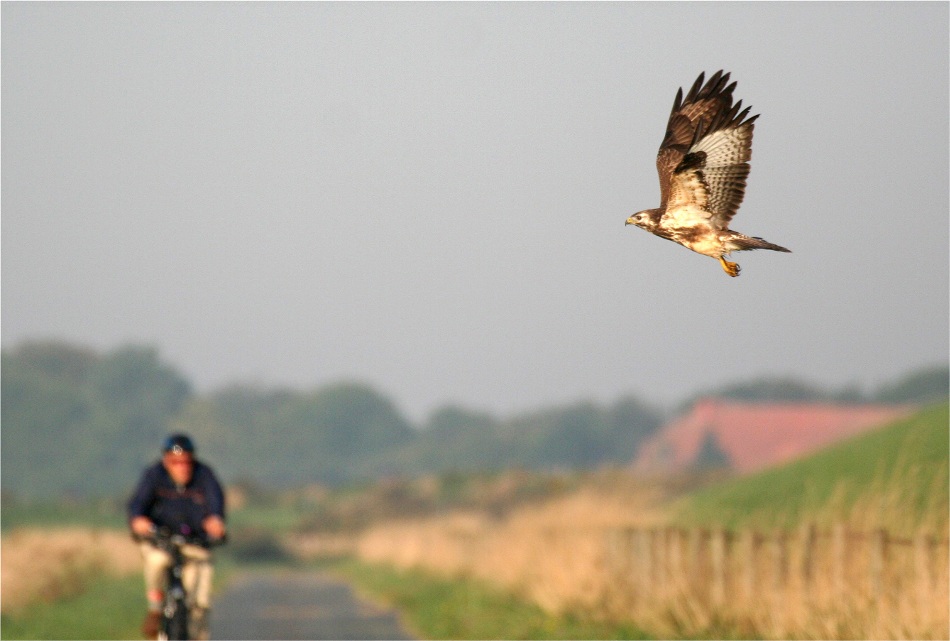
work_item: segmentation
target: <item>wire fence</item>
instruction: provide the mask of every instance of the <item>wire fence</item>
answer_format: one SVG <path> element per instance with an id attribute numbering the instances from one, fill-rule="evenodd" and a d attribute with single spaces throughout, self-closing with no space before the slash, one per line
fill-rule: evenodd
<path id="1" fill-rule="evenodd" d="M 913 538 L 895 537 L 885 531 L 855 532 L 841 524 L 825 531 L 809 524 L 794 532 L 776 530 L 771 532 L 665 528 L 608 530 L 605 534 L 605 570 L 623 595 L 622 600 L 634 618 L 666 610 L 685 624 L 715 626 L 716 621 L 731 620 L 742 629 L 774 636 L 796 636 L 882 638 L 947 638 L 948 541 L 921 534 Z"/>
<path id="2" fill-rule="evenodd" d="M 911 538 L 895 536 L 883 530 L 857 532 L 842 524 L 823 530 L 811 525 L 792 531 L 692 529 L 653 527 L 507 525 L 476 520 L 466 521 L 434 520 L 372 528 L 356 544 L 360 557 L 403 567 L 421 567 L 445 574 L 479 578 L 516 591 L 549 610 L 582 610 L 593 617 L 632 621 L 662 636 L 739 636 L 749 638 L 864 638 L 948 639 L 948 540 L 924 534 Z"/>

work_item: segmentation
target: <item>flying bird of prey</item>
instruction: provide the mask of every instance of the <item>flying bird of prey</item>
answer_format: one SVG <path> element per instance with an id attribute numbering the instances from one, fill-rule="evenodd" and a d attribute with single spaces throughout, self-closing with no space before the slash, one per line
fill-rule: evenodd
<path id="1" fill-rule="evenodd" d="M 727 275 L 739 276 L 740 266 L 723 258 L 734 251 L 765 249 L 786 252 L 790 250 L 757 237 L 750 237 L 728 228 L 742 201 L 749 169 L 754 123 L 758 115 L 747 118 L 751 107 L 742 108 L 742 100 L 733 105 L 733 92 L 737 83 L 728 84 L 730 74 L 718 71 L 703 85 L 704 73 L 700 74 L 684 99 L 682 87 L 678 90 L 656 161 L 661 191 L 660 208 L 641 211 L 625 220 L 658 236 L 678 243 L 698 253 L 718 259 Z"/>

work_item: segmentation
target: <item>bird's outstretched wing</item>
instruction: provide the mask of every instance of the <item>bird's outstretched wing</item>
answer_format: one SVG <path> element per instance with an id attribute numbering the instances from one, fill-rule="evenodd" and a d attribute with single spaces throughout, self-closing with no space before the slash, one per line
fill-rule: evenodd
<path id="1" fill-rule="evenodd" d="M 656 162 L 661 192 L 660 208 L 665 208 L 670 195 L 671 183 L 674 172 L 683 160 L 694 141 L 695 135 L 702 122 L 711 122 L 716 115 L 730 109 L 732 105 L 732 93 L 737 83 L 728 84 L 730 73 L 725 74 L 720 70 L 714 74 L 704 86 L 704 73 L 701 73 L 683 99 L 682 87 L 678 90 L 668 122 L 666 133 L 658 151 Z"/>
<path id="2" fill-rule="evenodd" d="M 747 118 L 750 108 L 742 109 L 742 101 L 731 106 L 731 93 L 734 83 L 728 87 L 728 103 L 722 99 L 718 112 L 707 111 L 698 122 L 686 151 L 670 176 L 667 212 L 672 218 L 690 212 L 689 216 L 701 213 L 715 229 L 726 229 L 743 199 L 749 169 L 754 123 L 758 115 Z"/>

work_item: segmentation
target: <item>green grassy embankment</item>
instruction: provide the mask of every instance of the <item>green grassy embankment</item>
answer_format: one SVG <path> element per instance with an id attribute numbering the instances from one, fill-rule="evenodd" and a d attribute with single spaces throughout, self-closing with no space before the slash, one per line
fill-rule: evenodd
<path id="1" fill-rule="evenodd" d="M 945 404 L 927 409 L 907 419 L 835 445 L 806 458 L 750 476 L 732 480 L 703 489 L 679 500 L 670 507 L 673 520 L 679 525 L 715 525 L 729 528 L 750 527 L 763 529 L 796 527 L 807 521 L 822 525 L 843 521 L 862 528 L 884 528 L 895 534 L 911 534 L 919 530 L 945 534 L 948 526 L 948 461 L 950 449 L 950 406 Z"/>

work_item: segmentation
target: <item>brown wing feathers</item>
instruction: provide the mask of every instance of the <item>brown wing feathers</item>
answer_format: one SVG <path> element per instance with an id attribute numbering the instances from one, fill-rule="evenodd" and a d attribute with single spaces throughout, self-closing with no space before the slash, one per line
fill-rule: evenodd
<path id="1" fill-rule="evenodd" d="M 753 131 L 758 115 L 749 116 L 750 107 L 743 108 L 741 100 L 733 104 L 733 93 L 738 83 L 729 81 L 731 75 L 720 70 L 705 81 L 705 73 L 700 74 L 685 95 L 681 86 L 677 91 L 656 161 L 661 191 L 661 207 L 638 212 L 627 221 L 663 238 L 676 242 L 696 252 L 719 259 L 728 276 L 739 275 L 739 266 L 721 258 L 732 251 L 754 249 L 789 250 L 755 237 L 749 237 L 729 229 L 728 225 L 743 200 L 750 165 Z"/>
<path id="2" fill-rule="evenodd" d="M 737 83 L 726 86 L 730 74 L 723 75 L 721 70 L 715 73 L 706 84 L 700 89 L 702 83 L 703 73 L 699 76 L 684 101 L 679 111 L 694 123 L 701 119 L 708 120 L 715 114 L 730 107 L 732 103 L 732 93 Z"/>
<path id="3" fill-rule="evenodd" d="M 753 123 L 759 117 L 759 113 L 747 120 L 743 121 L 751 109 L 750 105 L 740 112 L 742 105 L 741 99 L 729 111 L 721 111 L 712 115 L 711 120 L 700 120 L 692 138 L 690 145 L 692 147 L 698 143 L 701 139 L 707 135 L 723 129 L 734 128 Z"/>
<path id="4" fill-rule="evenodd" d="M 736 86 L 735 82 L 727 85 L 730 75 L 720 70 L 711 76 L 708 82 L 703 84 L 705 73 L 700 74 L 684 98 L 682 88 L 678 89 L 670 115 L 666 132 L 658 153 L 656 162 L 661 188 L 661 208 L 666 206 L 670 191 L 670 180 L 692 145 L 698 140 L 697 135 L 700 129 L 710 130 L 704 124 L 719 120 L 718 116 L 724 113 L 732 113 L 732 93 Z"/>
<path id="5" fill-rule="evenodd" d="M 709 211 L 714 214 L 714 224 L 724 228 L 735 213 L 743 198 L 751 153 L 752 126 L 758 115 L 747 118 L 751 107 L 742 108 L 742 101 L 732 104 L 732 95 L 737 83 L 728 84 L 729 74 L 718 71 L 703 85 L 704 74 L 700 74 L 683 99 L 681 88 L 677 93 L 664 141 L 658 153 L 657 164 L 661 186 L 661 209 L 667 206 L 674 175 L 695 171 L 706 193 L 703 199 Z"/>

